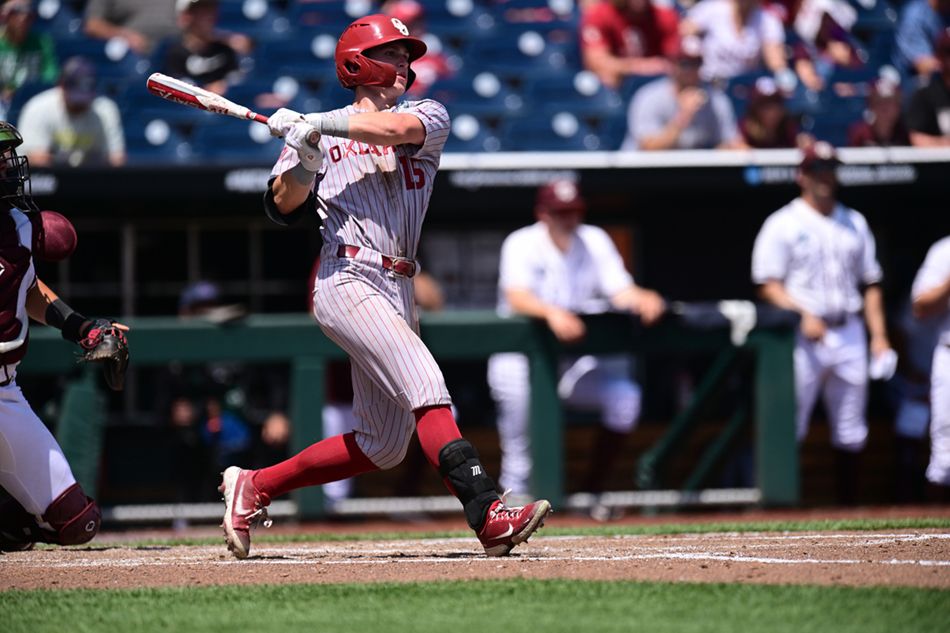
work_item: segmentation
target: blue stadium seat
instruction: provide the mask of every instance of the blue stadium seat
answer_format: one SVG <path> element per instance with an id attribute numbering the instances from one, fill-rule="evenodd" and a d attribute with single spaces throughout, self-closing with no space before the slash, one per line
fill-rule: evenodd
<path id="1" fill-rule="evenodd" d="M 604 140 L 591 128 L 568 112 L 554 114 L 550 117 L 545 116 L 527 117 L 505 121 L 502 125 L 501 141 L 504 150 L 521 151 L 584 151 L 604 149 Z"/>
<path id="2" fill-rule="evenodd" d="M 110 81 L 133 81 L 140 77 L 143 86 L 145 77 L 149 73 L 151 66 L 150 60 L 140 56 L 128 49 L 121 40 L 111 40 L 107 42 L 90 39 L 73 39 L 56 42 L 57 54 L 62 63 L 72 56 L 83 56 L 95 65 L 99 79 Z"/>
<path id="3" fill-rule="evenodd" d="M 275 7 L 275 3 L 264 0 L 220 0 L 217 26 L 224 30 L 244 34 L 258 41 L 281 38 L 285 37 L 290 28 L 290 21 Z"/>
<path id="4" fill-rule="evenodd" d="M 298 30 L 292 32 L 286 39 L 262 42 L 253 54 L 257 74 L 274 73 L 287 74 L 299 80 L 321 83 L 336 77 L 333 59 L 337 38 L 328 34 L 322 34 L 311 31 Z"/>
<path id="5" fill-rule="evenodd" d="M 13 95 L 11 102 L 7 109 L 6 117 L 8 121 L 18 121 L 20 113 L 24 104 L 37 94 L 53 86 L 51 84 L 35 81 L 31 81 L 22 84 Z"/>
<path id="6" fill-rule="evenodd" d="M 807 114 L 802 117 L 802 131 L 811 133 L 819 140 L 824 140 L 838 147 L 847 145 L 847 133 L 849 126 L 862 119 L 862 112 L 855 112 L 843 109 L 829 108 L 822 112 Z"/>
<path id="7" fill-rule="evenodd" d="M 604 87 L 593 73 L 583 71 L 579 73 L 563 73 L 534 76 L 527 81 L 525 95 L 533 107 L 539 108 L 545 112 L 580 109 L 589 113 L 600 111 L 606 113 L 622 110 L 625 104 L 620 93 Z"/>
<path id="8" fill-rule="evenodd" d="M 473 76 L 460 76 L 438 82 L 430 88 L 429 97 L 443 103 L 452 115 L 462 111 L 474 114 L 492 114 L 499 113 L 503 115 L 518 114 L 524 105 L 522 97 L 512 91 L 499 79 L 490 73 L 483 73 Z"/>
<path id="9" fill-rule="evenodd" d="M 35 3 L 36 12 L 35 29 L 49 33 L 57 41 L 69 39 L 85 38 L 82 28 L 83 20 L 79 8 L 67 2 L 47 2 Z"/>
<path id="10" fill-rule="evenodd" d="M 514 25 L 507 25 L 499 28 L 490 38 L 472 39 L 464 54 L 465 61 L 473 67 L 514 69 L 524 72 L 542 71 L 548 69 L 555 70 L 579 66 L 575 32 L 558 29 L 544 30 Z"/>
<path id="11" fill-rule="evenodd" d="M 189 164 L 193 159 L 191 148 L 183 134 L 170 122 L 160 117 L 152 117 L 148 113 L 124 119 L 123 124 L 125 134 L 128 165 Z"/>
<path id="12" fill-rule="evenodd" d="M 221 165 L 270 165 L 275 161 L 283 145 L 282 140 L 270 137 L 266 127 L 259 124 L 230 118 L 220 117 L 210 125 L 205 125 L 195 129 L 192 139 L 192 148 L 196 156 L 204 162 Z"/>
<path id="13" fill-rule="evenodd" d="M 294 0 L 288 4 L 286 12 L 287 18 L 294 27 L 306 30 L 313 30 L 327 32 L 339 36 L 344 28 L 358 16 L 348 14 L 346 4 L 338 0 Z"/>

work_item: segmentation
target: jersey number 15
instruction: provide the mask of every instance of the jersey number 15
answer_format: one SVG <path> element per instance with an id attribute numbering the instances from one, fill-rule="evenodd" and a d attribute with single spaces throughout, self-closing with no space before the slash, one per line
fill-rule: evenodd
<path id="1" fill-rule="evenodd" d="M 402 167 L 405 182 L 405 186 L 407 190 L 421 189 L 425 183 L 425 173 L 418 165 L 421 161 L 403 156 L 399 156 L 399 160 Z"/>

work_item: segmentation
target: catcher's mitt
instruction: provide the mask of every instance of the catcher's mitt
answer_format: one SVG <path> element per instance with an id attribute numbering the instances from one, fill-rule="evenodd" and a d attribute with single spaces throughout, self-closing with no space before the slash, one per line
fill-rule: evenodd
<path id="1" fill-rule="evenodd" d="M 101 362 L 105 379 L 109 387 L 116 391 L 121 391 L 124 386 L 125 375 L 129 359 L 127 340 L 122 330 L 117 327 L 113 322 L 103 319 L 96 319 L 84 337 L 79 343 L 83 350 L 79 361 L 86 362 Z"/>

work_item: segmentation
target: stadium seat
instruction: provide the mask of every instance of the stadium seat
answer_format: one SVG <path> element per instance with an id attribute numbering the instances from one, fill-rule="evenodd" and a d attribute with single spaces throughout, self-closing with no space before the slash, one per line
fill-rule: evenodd
<path id="1" fill-rule="evenodd" d="M 318 30 L 334 33 L 338 36 L 346 26 L 359 15 L 348 13 L 348 3 L 352 9 L 352 3 L 342 2 L 338 0 L 294 0 L 289 3 L 286 13 L 287 18 L 294 27 L 307 30 Z"/>
<path id="2" fill-rule="evenodd" d="M 49 33 L 56 41 L 80 38 L 85 38 L 82 28 L 83 22 L 81 13 L 78 7 L 69 2 L 62 2 L 58 0 L 42 0 L 35 3 L 36 17 L 34 25 L 37 30 Z"/>
<path id="3" fill-rule="evenodd" d="M 549 116 L 527 117 L 505 121 L 502 125 L 501 141 L 503 150 L 522 151 L 586 151 L 603 149 L 603 139 L 587 125 L 569 112 L 562 112 Z"/>
<path id="4" fill-rule="evenodd" d="M 257 41 L 284 38 L 290 29 L 290 21 L 275 7 L 275 3 L 264 0 L 220 0 L 219 5 L 219 12 L 217 26 L 223 30 L 244 34 Z"/>
<path id="5" fill-rule="evenodd" d="M 185 164 L 191 163 L 193 159 L 190 146 L 183 135 L 174 124 L 160 117 L 153 117 L 147 114 L 123 120 L 123 125 L 125 133 L 128 164 L 134 166 L 138 165 Z"/>
<path id="6" fill-rule="evenodd" d="M 35 81 L 27 82 L 20 86 L 14 94 L 7 109 L 6 118 L 9 121 L 18 121 L 20 113 L 24 104 L 35 95 L 51 87 L 51 84 Z"/>
<path id="7" fill-rule="evenodd" d="M 217 121 L 196 128 L 192 138 L 192 147 L 196 157 L 200 158 L 202 162 L 220 165 L 270 165 L 275 161 L 284 143 L 279 139 L 271 137 L 266 127 L 259 124 L 220 116 Z"/>
<path id="8" fill-rule="evenodd" d="M 582 71 L 578 73 L 560 73 L 535 76 L 528 80 L 524 93 L 532 106 L 547 112 L 566 110 L 583 110 L 587 113 L 601 111 L 607 113 L 624 109 L 625 104 L 621 95 L 617 92 L 603 86 L 594 74 L 588 71 Z"/>
<path id="9" fill-rule="evenodd" d="M 522 97 L 514 92 L 492 73 L 480 73 L 474 76 L 462 76 L 440 81 L 433 85 L 429 92 L 430 97 L 444 104 L 451 114 L 463 111 L 472 114 L 493 114 L 497 113 L 518 114 L 524 105 Z"/>
<path id="10" fill-rule="evenodd" d="M 134 81 L 140 78 L 143 86 L 146 76 L 151 68 L 151 61 L 134 53 L 123 40 L 116 38 L 106 42 L 90 39 L 77 39 L 57 41 L 56 46 L 58 58 L 63 62 L 72 56 L 81 56 L 86 58 L 95 65 L 98 77 L 102 80 L 109 81 Z"/>

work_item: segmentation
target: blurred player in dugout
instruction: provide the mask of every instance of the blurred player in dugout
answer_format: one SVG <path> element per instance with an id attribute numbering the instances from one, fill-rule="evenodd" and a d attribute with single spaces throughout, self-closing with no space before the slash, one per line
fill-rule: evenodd
<path id="1" fill-rule="evenodd" d="M 538 189 L 534 211 L 537 222 L 511 233 L 502 244 L 497 312 L 503 316 L 519 314 L 543 319 L 561 343 L 570 345 L 585 338 L 585 324 L 579 315 L 615 310 L 637 314 L 646 326 L 655 323 L 666 310 L 665 302 L 658 293 L 638 286 L 625 268 L 622 257 L 604 229 L 582 223 L 587 206 L 576 185 L 569 181 L 555 181 Z M 625 354 L 605 356 L 567 355 L 560 360 L 558 392 L 562 402 L 576 408 L 595 410 L 600 414 L 603 426 L 591 454 L 589 470 L 581 486 L 585 492 L 602 493 L 627 436 L 637 423 L 641 406 L 641 391 L 631 377 L 631 359 Z M 498 427 L 502 453 L 500 485 L 519 495 L 527 494 L 532 467 L 528 424 L 529 402 L 529 372 L 527 356 L 516 353 L 493 354 L 488 363 L 488 382 L 498 409 Z M 610 510 L 597 503 L 592 513 L 595 518 L 611 518 Z"/>

